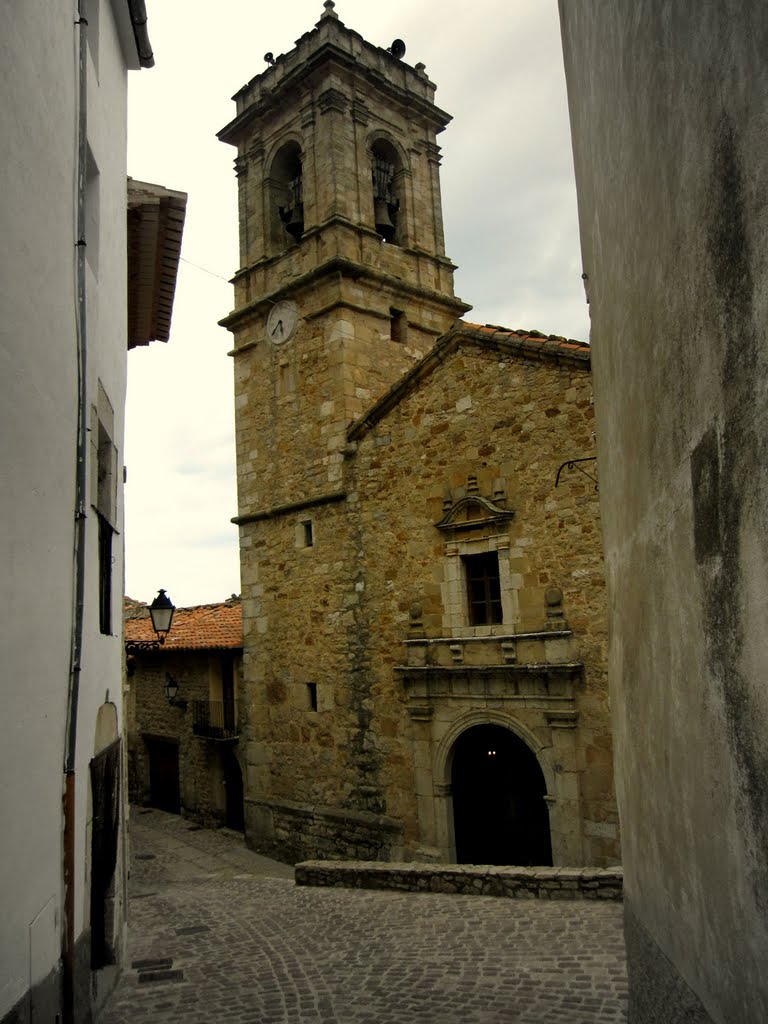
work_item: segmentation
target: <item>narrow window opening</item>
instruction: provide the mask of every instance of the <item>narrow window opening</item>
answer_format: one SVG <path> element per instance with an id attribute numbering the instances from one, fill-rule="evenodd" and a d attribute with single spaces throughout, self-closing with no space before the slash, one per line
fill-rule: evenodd
<path id="1" fill-rule="evenodd" d="M 302 523 L 304 544 L 305 547 L 311 547 L 314 545 L 313 528 L 312 520 L 307 520 Z"/>
<path id="2" fill-rule="evenodd" d="M 464 556 L 463 560 L 466 578 L 469 618 L 470 625 L 487 625 L 498 624 L 503 621 L 498 553 L 494 551 L 481 554 Z"/>
<path id="3" fill-rule="evenodd" d="M 406 314 L 403 311 L 392 308 L 390 310 L 390 340 L 403 344 L 406 340 L 407 322 Z"/>
<path id="4" fill-rule="evenodd" d="M 307 684 L 308 709 L 316 713 L 318 710 L 318 703 L 317 684 L 313 682 Z"/>
<path id="5" fill-rule="evenodd" d="M 102 515 L 97 513 L 99 528 L 98 554 L 98 562 L 99 621 L 100 633 L 108 635 L 112 633 L 112 566 L 113 562 L 112 549 L 113 530 L 110 524 Z"/>

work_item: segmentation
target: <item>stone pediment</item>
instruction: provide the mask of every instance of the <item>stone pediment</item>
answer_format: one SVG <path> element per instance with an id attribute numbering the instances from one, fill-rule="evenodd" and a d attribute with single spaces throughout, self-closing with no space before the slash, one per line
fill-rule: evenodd
<path id="1" fill-rule="evenodd" d="M 514 512 L 478 495 L 468 495 L 463 497 L 446 509 L 441 520 L 435 524 L 436 528 L 447 532 L 486 527 L 490 525 L 499 525 L 510 521 L 514 516 Z"/>

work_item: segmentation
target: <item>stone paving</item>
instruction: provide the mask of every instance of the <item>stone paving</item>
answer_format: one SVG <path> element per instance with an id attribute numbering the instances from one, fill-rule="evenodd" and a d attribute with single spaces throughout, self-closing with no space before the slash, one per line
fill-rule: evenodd
<path id="1" fill-rule="evenodd" d="M 521 1024 L 612 1024 L 626 1020 L 626 981 L 620 904 L 497 899 L 490 897 L 295 887 L 291 868 L 248 851 L 237 832 L 199 830 L 181 818 L 158 811 L 133 811 L 131 831 L 132 851 L 129 964 L 99 1024 L 239 1022 L 243 1024 Z"/>

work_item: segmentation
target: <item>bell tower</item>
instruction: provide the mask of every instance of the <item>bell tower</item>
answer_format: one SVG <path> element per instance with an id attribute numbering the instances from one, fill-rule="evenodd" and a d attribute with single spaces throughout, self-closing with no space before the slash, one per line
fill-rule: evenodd
<path id="1" fill-rule="evenodd" d="M 326 0 L 320 21 L 286 54 L 266 57 L 269 67 L 235 94 L 236 116 L 218 135 L 237 150 L 241 266 L 235 276 L 235 310 L 221 322 L 234 336 L 240 522 L 273 507 L 318 499 L 340 489 L 347 427 L 416 362 L 469 307 L 453 295 L 453 263 L 445 256 L 436 137 L 451 118 L 434 104 L 434 88 L 420 63 L 413 68 L 403 61 L 404 45 L 397 39 L 389 50 L 372 45 L 340 22 L 333 0 Z"/>

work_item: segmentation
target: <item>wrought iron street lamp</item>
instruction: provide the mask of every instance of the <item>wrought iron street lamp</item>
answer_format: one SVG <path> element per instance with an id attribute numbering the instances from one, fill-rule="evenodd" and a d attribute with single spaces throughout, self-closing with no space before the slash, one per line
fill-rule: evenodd
<path id="1" fill-rule="evenodd" d="M 164 685 L 164 692 L 169 704 L 176 707 L 186 710 L 188 704 L 187 700 L 183 699 L 177 697 L 179 686 L 178 682 L 168 673 L 166 673 L 166 681 Z"/>
<path id="2" fill-rule="evenodd" d="M 170 703 L 175 700 L 178 692 L 179 684 L 169 673 L 166 673 L 166 681 L 164 685 L 165 696 Z"/>
<path id="3" fill-rule="evenodd" d="M 158 649 L 164 644 L 165 639 L 171 628 L 175 607 L 164 589 L 160 589 L 157 595 L 149 607 L 150 615 L 153 628 L 156 634 L 156 640 L 127 640 L 125 644 L 126 655 L 130 655 Z"/>

